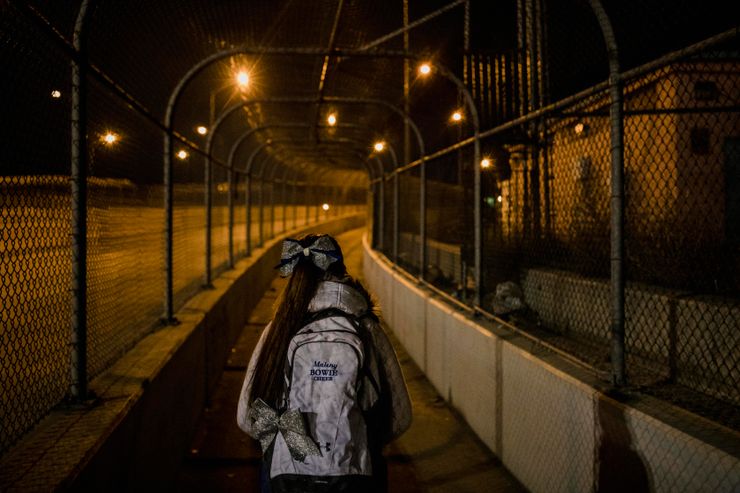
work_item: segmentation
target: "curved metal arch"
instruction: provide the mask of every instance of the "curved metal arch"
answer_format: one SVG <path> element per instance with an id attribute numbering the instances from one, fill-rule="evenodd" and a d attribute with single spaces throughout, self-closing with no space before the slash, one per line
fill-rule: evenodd
<path id="1" fill-rule="evenodd" d="M 376 153 L 372 153 L 368 154 L 357 148 L 347 148 L 348 154 L 356 156 L 359 160 L 365 163 L 366 167 L 370 166 L 369 162 L 374 160 L 379 168 L 383 168 L 382 160 L 380 158 Z M 267 160 L 272 159 L 277 159 L 277 156 L 271 156 L 265 159 Z M 372 184 L 376 183 L 379 181 L 373 180 Z M 356 141 L 356 143 L 361 143 L 361 141 Z M 326 173 L 330 172 L 327 169 Z"/>
<path id="2" fill-rule="evenodd" d="M 386 108 L 399 115 L 415 134 L 420 155 L 420 198 L 419 202 L 420 224 L 420 278 L 423 279 L 426 261 L 426 204 L 425 151 L 424 140 L 418 127 L 412 118 L 402 109 L 382 99 L 368 98 L 334 97 L 326 97 L 322 100 L 328 103 L 345 104 L 375 104 Z M 293 104 L 298 103 L 315 104 L 317 98 L 267 98 L 263 100 L 252 100 L 238 104 L 226 109 L 217 119 L 210 132 L 207 146 L 206 167 L 206 176 L 210 176 L 211 157 L 213 137 L 223 122 L 233 113 L 249 104 L 256 104 L 260 102 Z M 397 157 L 393 146 L 389 144 L 389 153 L 393 161 L 394 177 L 394 232 L 394 261 L 398 256 L 398 230 L 400 223 L 398 207 L 399 200 L 398 167 Z M 474 158 L 476 163 L 479 159 L 479 149 L 477 119 L 477 113 L 473 104 L 471 111 L 475 116 L 474 120 L 476 133 Z M 474 194 L 480 195 L 480 187 L 479 168 L 474 166 L 477 185 Z M 476 249 L 477 268 L 476 272 L 480 273 L 480 249 Z M 476 220 L 476 238 L 480 239 L 480 224 Z M 247 170 L 251 170 L 251 163 L 256 154 L 253 153 L 248 162 Z M 381 194 L 384 194 L 384 181 L 381 174 Z M 467 91 L 458 78 L 454 78 L 463 90 Z M 476 208 L 476 217 L 480 218 L 480 210 Z M 476 279 L 481 279 L 479 274 Z"/>
<path id="3" fill-rule="evenodd" d="M 308 48 L 292 48 L 238 47 L 213 54 L 205 58 L 192 67 L 178 82 L 170 95 L 165 113 L 164 162 L 165 241 L 166 279 L 169 281 L 172 275 L 172 253 L 171 248 L 173 235 L 172 212 L 172 184 L 171 180 L 172 166 L 172 124 L 175 107 L 185 87 L 193 78 L 210 64 L 220 59 L 239 54 L 256 53 L 282 55 L 308 55 L 312 56 L 323 55 L 343 56 L 388 57 L 393 56 L 420 61 L 420 56 L 406 52 L 331 50 Z M 476 305 L 480 305 L 481 285 L 481 250 L 482 244 L 481 203 L 481 188 L 480 169 L 477 163 L 480 159 L 479 124 L 477 109 L 469 91 L 455 75 L 440 65 L 435 65 L 434 70 L 452 81 L 464 95 L 469 106 L 474 126 L 474 187 L 475 269 L 476 291 L 474 301 Z M 421 152 L 420 174 L 422 186 L 421 209 L 422 239 L 424 238 L 425 192 L 424 194 L 425 172 L 424 153 Z M 167 315 L 172 313 L 172 302 L 166 304 Z M 167 282 L 168 297 L 172 290 L 171 282 Z M 422 242 L 422 260 L 424 257 L 424 247 Z M 206 160 L 210 162 L 210 151 Z M 422 264 L 422 279 L 424 268 Z"/>
<path id="4" fill-rule="evenodd" d="M 375 159 L 378 165 L 382 168 L 382 162 L 376 153 L 372 153 L 368 155 L 363 152 L 358 148 L 350 148 L 351 153 L 355 154 L 365 165 L 369 169 L 370 167 L 369 162 L 371 158 Z M 363 142 L 356 139 L 335 139 L 340 141 L 339 144 L 351 143 L 358 144 L 362 146 Z M 276 156 L 269 156 L 263 161 L 264 163 L 261 167 L 261 174 L 263 174 L 267 163 L 272 159 L 276 159 Z M 381 186 L 381 196 L 383 196 L 382 184 Z M 293 141 L 289 141 L 289 143 L 296 143 Z M 330 140 L 326 143 L 332 143 Z"/>
<path id="5" fill-rule="evenodd" d="M 235 112 L 242 108 L 256 104 L 314 104 L 318 101 L 317 98 L 307 97 L 277 97 L 273 98 L 261 98 L 253 99 L 236 104 L 223 111 L 214 122 L 210 130 L 208 139 L 206 145 L 206 150 L 207 160 L 211 160 L 213 140 L 220 127 L 227 118 Z M 401 108 L 383 99 L 371 98 L 337 97 L 328 96 L 323 98 L 322 102 L 342 104 L 361 104 L 376 105 L 384 107 L 390 110 L 401 117 L 409 126 L 413 131 L 416 137 L 420 158 L 423 163 L 425 155 L 425 146 L 423 137 L 418 127 L 413 119 Z"/>
<path id="6" fill-rule="evenodd" d="M 310 124 L 297 122 L 287 122 L 285 123 L 278 123 L 262 125 L 257 127 L 250 128 L 235 141 L 230 150 L 227 162 L 227 165 L 230 169 L 233 168 L 233 162 L 239 147 L 251 136 L 258 132 L 273 128 L 310 128 Z M 344 123 L 331 126 L 327 125 L 320 125 L 321 128 L 355 128 L 363 130 L 369 130 L 377 135 L 381 134 L 368 126 L 356 124 Z M 381 177 L 386 171 L 382 167 L 376 177 Z M 374 179 L 372 172 L 371 174 L 371 180 Z"/>
<path id="7" fill-rule="evenodd" d="M 371 157 L 378 158 L 372 153 L 368 154 L 363 152 L 358 148 L 351 147 L 346 149 L 347 152 L 357 157 L 364 163 L 366 168 L 369 172 L 368 174 L 372 177 L 371 170 L 372 172 L 372 168 L 368 163 Z M 328 141 L 323 143 L 328 144 L 336 144 L 340 145 L 349 143 L 354 144 L 362 144 L 362 141 L 355 139 L 343 139 L 338 141 Z M 303 147 L 302 143 L 294 141 L 280 141 L 278 145 L 283 145 L 287 148 Z M 275 155 L 269 158 L 278 159 Z M 382 167 L 382 161 L 378 160 L 380 164 Z M 296 144 L 294 145 L 284 145 L 286 144 Z M 306 124 L 307 128 L 310 125 Z M 315 154 L 314 152 L 309 154 Z"/>
<path id="8" fill-rule="evenodd" d="M 270 196 L 270 222 L 271 234 L 274 234 L 274 187 L 277 182 L 273 177 L 279 167 L 285 168 L 286 174 L 289 167 L 287 165 L 270 167 L 270 176 L 265 176 L 267 164 L 274 161 L 277 165 L 283 162 L 275 156 L 266 156 L 264 160 L 260 163 L 259 176 L 253 176 L 262 183 L 259 190 L 259 238 L 258 245 L 261 247 L 264 243 L 264 205 L 264 183 L 271 183 Z M 251 193 L 248 192 L 246 201 L 247 215 L 247 254 L 251 254 Z M 279 143 L 294 143 L 294 141 L 274 141 L 270 140 L 260 145 L 257 150 L 249 157 L 253 160 L 248 167 L 251 168 L 255 158 L 261 150 L 271 145 Z M 370 172 L 371 168 L 367 162 L 371 156 L 366 156 L 358 149 L 353 149 L 354 153 L 362 160 Z M 340 144 L 345 144 L 349 142 L 363 144 L 363 142 L 355 139 L 341 139 Z M 245 173 L 248 187 L 253 173 Z"/>
<path id="9" fill-rule="evenodd" d="M 169 323 L 174 321 L 172 300 L 173 286 L 172 282 L 173 272 L 173 192 L 172 173 L 173 163 L 172 126 L 175 108 L 185 87 L 192 79 L 209 65 L 221 59 L 238 54 L 258 53 L 263 54 L 308 55 L 313 56 L 319 55 L 350 56 L 354 53 L 333 50 L 305 48 L 266 48 L 240 47 L 226 50 L 210 55 L 194 65 L 178 82 L 170 95 L 165 112 L 164 124 L 165 128 L 163 156 L 164 165 L 163 170 L 165 222 L 165 318 Z M 374 57 L 379 56 L 407 56 L 406 52 L 393 54 L 379 50 L 374 52 L 364 52 L 358 51 L 353 55 Z M 206 183 L 210 187 L 210 148 L 206 160 Z M 206 286 L 210 285 L 210 252 L 207 252 Z M 208 211 L 207 226 L 210 226 L 210 204 L 206 203 Z M 206 188 L 206 202 L 210 200 L 210 188 Z"/>
<path id="10" fill-rule="evenodd" d="M 421 60 L 421 56 L 403 51 L 375 50 L 344 50 L 320 48 L 306 48 L 292 47 L 288 48 L 242 46 L 216 52 L 206 57 L 191 67 L 180 79 L 172 90 L 165 110 L 164 121 L 165 130 L 164 141 L 165 176 L 171 170 L 172 160 L 172 125 L 176 106 L 187 84 L 207 67 L 220 60 L 233 56 L 243 54 L 278 55 L 331 56 L 347 59 L 351 57 L 389 58 L 398 57 L 407 59 Z M 311 104 L 321 103 L 323 98 L 313 98 Z"/>
<path id="11" fill-rule="evenodd" d="M 378 248 L 382 249 L 384 246 L 385 214 L 385 176 L 383 173 L 380 177 L 370 182 L 370 187 L 377 183 L 378 187 L 378 206 L 379 210 L 378 215 L 378 240 L 377 242 Z M 350 151 L 357 155 L 360 159 L 375 160 L 379 169 L 384 169 L 383 163 L 378 153 L 372 153 L 368 156 L 363 153 L 358 149 L 351 148 Z M 265 159 L 274 159 L 273 155 L 271 157 Z"/>
<path id="12" fill-rule="evenodd" d="M 240 172 L 245 175 L 247 191 L 246 196 L 247 222 L 246 232 L 247 242 L 247 255 L 251 255 L 251 193 L 249 192 L 252 178 L 258 179 L 261 183 L 265 181 L 264 175 L 266 163 L 275 158 L 274 156 L 269 156 L 260 167 L 259 177 L 253 176 L 252 169 L 256 158 L 262 150 L 274 144 L 292 144 L 296 141 L 285 141 L 269 139 L 253 150 L 248 159 L 246 167 Z M 260 219 L 259 238 L 258 247 L 264 245 L 264 218 L 263 214 L 264 202 L 263 187 L 260 187 L 259 199 L 260 201 Z M 354 143 L 365 144 L 355 139 L 330 139 L 324 143 L 335 143 L 339 144 Z M 370 175 L 370 165 L 365 161 L 363 161 L 367 168 Z M 356 151 L 361 155 L 360 150 Z"/>
<path id="13" fill-rule="evenodd" d="M 358 148 L 349 148 L 350 154 L 356 155 L 365 165 L 368 169 L 370 167 L 369 162 L 372 158 L 377 161 L 378 165 L 382 167 L 379 157 L 373 153 L 369 155 L 365 153 Z M 278 156 L 271 155 L 270 156 L 266 156 L 262 162 L 261 171 L 260 175 L 264 176 L 268 163 L 275 161 L 281 162 Z M 274 183 L 273 185 L 279 181 L 272 179 L 277 171 L 278 166 L 272 168 L 269 176 L 264 177 L 265 181 Z M 346 140 L 350 140 L 357 144 L 363 144 L 363 142 L 356 139 L 343 139 Z M 288 142 L 292 144 L 299 144 L 293 141 Z M 342 145 L 348 142 L 340 142 Z M 274 206 L 271 199 L 271 207 Z M 328 169 L 325 173 L 329 173 Z M 338 187 L 330 187 L 334 189 Z"/>
<path id="14" fill-rule="evenodd" d="M 174 109 L 188 83 L 210 65 L 225 58 L 238 55 L 278 55 L 290 56 L 294 55 L 313 56 L 332 56 L 340 58 L 360 57 L 379 58 L 407 58 L 421 61 L 421 56 L 404 51 L 380 50 L 344 50 L 320 48 L 306 48 L 292 47 L 288 48 L 270 47 L 240 46 L 216 52 L 204 58 L 191 67 L 178 81 L 170 95 L 166 109 L 164 124 L 170 130 L 174 113 Z"/>
<path id="15" fill-rule="evenodd" d="M 276 143 L 283 144 L 289 144 L 297 142 L 293 140 L 277 140 L 269 139 L 257 146 L 252 152 L 248 158 L 244 169 L 239 171 L 241 174 L 251 175 L 252 166 L 257 155 L 266 148 Z M 322 143 L 327 144 L 344 144 L 348 143 L 357 144 L 364 144 L 364 142 L 354 139 L 339 138 L 341 139 L 328 139 Z M 391 154 L 394 166 L 397 167 L 397 162 L 394 150 Z M 394 148 L 388 143 L 389 151 Z M 263 172 L 261 169 L 260 178 Z"/>
<path id="16" fill-rule="evenodd" d="M 611 166 L 611 214 L 610 218 L 611 228 L 610 260 L 611 312 L 611 358 L 613 363 L 612 372 L 613 383 L 617 386 L 624 386 L 627 382 L 625 363 L 625 270 L 624 231 L 624 129 L 622 101 L 623 96 L 620 75 L 619 50 L 611 21 L 600 0 L 589 0 L 605 41 L 609 66 L 610 128 Z"/>

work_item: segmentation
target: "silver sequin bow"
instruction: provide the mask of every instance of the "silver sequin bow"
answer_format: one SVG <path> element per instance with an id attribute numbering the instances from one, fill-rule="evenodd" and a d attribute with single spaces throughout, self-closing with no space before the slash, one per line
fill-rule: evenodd
<path id="1" fill-rule="evenodd" d="M 321 455 L 317 446 L 306 431 L 303 419 L 299 410 L 288 410 L 279 417 L 277 412 L 262 400 L 258 398 L 253 404 L 249 412 L 249 416 L 253 421 L 253 427 L 264 453 L 275 438 L 278 432 L 282 434 L 293 460 L 303 462 L 308 455 Z"/>
<path id="2" fill-rule="evenodd" d="M 335 248 L 334 244 L 329 236 L 325 235 L 319 237 L 310 245 L 304 248 L 297 240 L 291 239 L 287 239 L 283 241 L 283 247 L 280 264 L 278 266 L 281 276 L 286 277 L 290 275 L 302 257 L 308 257 L 316 266 L 325 271 L 332 263 L 337 261 L 341 258 L 341 254 Z"/>

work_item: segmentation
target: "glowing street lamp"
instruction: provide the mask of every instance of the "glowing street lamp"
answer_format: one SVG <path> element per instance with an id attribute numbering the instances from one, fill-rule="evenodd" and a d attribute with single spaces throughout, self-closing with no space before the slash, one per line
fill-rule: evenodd
<path id="1" fill-rule="evenodd" d="M 451 120 L 455 122 L 460 122 L 463 118 L 463 116 L 461 112 L 459 111 L 455 111 L 451 116 Z"/>
<path id="2" fill-rule="evenodd" d="M 201 125 L 196 128 L 197 133 L 201 135 L 205 135 L 209 132 L 208 131 L 207 127 Z"/>
<path id="3" fill-rule="evenodd" d="M 177 155 L 178 159 L 183 160 L 187 159 L 189 155 L 189 154 L 186 150 L 182 149 L 177 153 Z"/>
<path id="4" fill-rule="evenodd" d="M 374 144 L 374 150 L 377 152 L 382 152 L 385 148 L 385 143 L 379 141 Z"/>
<path id="5" fill-rule="evenodd" d="M 243 89 L 247 87 L 249 84 L 249 75 L 245 70 L 241 70 L 237 73 L 236 77 L 236 81 L 239 87 Z"/>
<path id="6" fill-rule="evenodd" d="M 419 66 L 418 70 L 421 75 L 427 75 L 431 73 L 431 65 L 428 63 L 424 63 Z"/>
<path id="7" fill-rule="evenodd" d="M 118 141 L 118 135 L 114 133 L 109 131 L 104 134 L 101 138 L 104 144 L 109 146 L 112 145 Z"/>
<path id="8" fill-rule="evenodd" d="M 327 123 L 331 126 L 332 126 L 336 125 L 337 121 L 337 118 L 335 114 L 329 114 L 327 118 Z"/>
<path id="9" fill-rule="evenodd" d="M 328 211 L 330 208 L 329 204 L 328 203 L 324 203 L 322 206 L 322 208 L 324 211 Z"/>
<path id="10" fill-rule="evenodd" d="M 481 168 L 486 169 L 490 167 L 491 167 L 492 164 L 490 159 L 488 158 L 483 158 L 481 161 L 480 166 L 481 164 Z"/>

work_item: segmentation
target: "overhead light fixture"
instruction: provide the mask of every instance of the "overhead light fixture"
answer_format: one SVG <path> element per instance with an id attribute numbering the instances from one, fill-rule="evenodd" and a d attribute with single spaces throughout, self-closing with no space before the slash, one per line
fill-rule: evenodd
<path id="1" fill-rule="evenodd" d="M 431 65 L 428 63 L 423 63 L 419 66 L 418 70 L 421 75 L 427 75 L 432 72 L 431 71 Z"/>
<path id="2" fill-rule="evenodd" d="M 333 114 L 329 114 L 327 118 L 327 122 L 330 126 L 334 126 L 337 122 L 337 118 L 335 114 L 331 113 Z"/>
<path id="3" fill-rule="evenodd" d="M 109 146 L 112 145 L 117 142 L 119 138 L 118 135 L 112 132 L 108 131 L 101 138 L 104 143 L 104 144 Z"/>
<path id="4" fill-rule="evenodd" d="M 385 148 L 385 143 L 383 142 L 376 142 L 374 145 L 374 150 L 378 152 L 382 152 Z"/>
<path id="5" fill-rule="evenodd" d="M 249 75 L 245 70 L 241 70 L 237 73 L 236 77 L 236 81 L 240 88 L 245 88 L 249 85 L 250 79 Z"/>
<path id="6" fill-rule="evenodd" d="M 208 131 L 207 127 L 201 125 L 196 128 L 197 133 L 201 135 L 205 135 L 209 132 Z"/>
<path id="7" fill-rule="evenodd" d="M 187 159 L 189 155 L 189 154 L 186 150 L 182 149 L 178 151 L 177 155 L 178 159 L 183 160 Z"/>

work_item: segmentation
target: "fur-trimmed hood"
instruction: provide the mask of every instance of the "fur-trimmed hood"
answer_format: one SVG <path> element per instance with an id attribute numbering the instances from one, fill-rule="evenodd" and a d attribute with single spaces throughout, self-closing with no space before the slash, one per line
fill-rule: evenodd
<path id="1" fill-rule="evenodd" d="M 320 283 L 315 294 L 308 307 L 308 312 L 317 312 L 331 308 L 334 308 L 356 316 L 366 312 L 370 306 L 368 300 L 357 290 L 348 284 L 340 281 L 327 280 Z"/>

